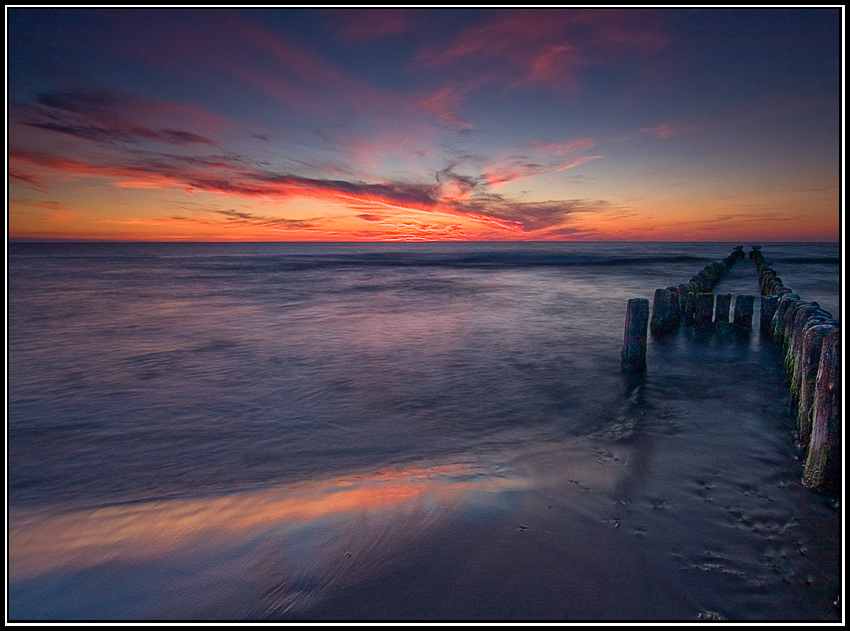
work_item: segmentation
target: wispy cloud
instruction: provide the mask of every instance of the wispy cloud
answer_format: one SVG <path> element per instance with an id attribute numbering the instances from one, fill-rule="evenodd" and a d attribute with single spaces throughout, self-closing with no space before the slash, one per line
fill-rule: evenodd
<path id="1" fill-rule="evenodd" d="M 592 138 L 586 137 L 570 141 L 558 142 L 532 140 L 530 144 L 534 149 L 551 152 L 557 155 L 561 155 L 574 153 L 591 149 L 596 145 L 596 141 Z"/>
<path id="2" fill-rule="evenodd" d="M 496 185 L 523 178 L 547 173 L 563 171 L 580 165 L 591 160 L 597 159 L 602 157 L 601 156 L 588 156 L 578 157 L 566 163 L 545 164 L 539 164 L 531 162 L 516 161 L 508 165 L 496 167 L 486 173 L 485 176 L 489 184 Z"/>
<path id="3" fill-rule="evenodd" d="M 551 228 L 588 205 L 578 200 L 530 203 L 499 194 L 494 187 L 516 179 L 569 169 L 599 157 L 577 155 L 595 146 L 595 141 L 587 137 L 563 142 L 533 141 L 522 147 L 528 155 L 517 154 L 485 164 L 464 158 L 450 159 L 435 149 L 440 132 L 422 123 L 422 112 L 458 131 L 469 127 L 457 114 L 470 87 L 447 85 L 424 96 L 394 95 L 390 97 L 365 83 L 345 76 L 329 64 L 258 25 L 239 19 L 232 26 L 242 34 L 242 45 L 262 50 L 286 71 L 281 75 L 305 82 L 311 98 L 341 86 L 347 103 L 365 111 L 374 106 L 378 113 L 370 112 L 371 121 L 384 121 L 377 136 L 343 134 L 333 127 L 321 132 L 328 150 L 320 161 L 302 153 L 298 159 L 280 159 L 257 148 L 256 129 L 238 129 L 233 122 L 193 106 L 137 97 L 122 92 L 101 90 L 44 92 L 31 105 L 17 104 L 14 123 L 44 132 L 43 142 L 29 143 L 25 135 L 9 151 L 10 174 L 26 184 L 44 182 L 49 172 L 67 178 L 107 178 L 117 187 L 155 190 L 168 189 L 219 194 L 227 198 L 272 200 L 314 199 L 359 211 L 359 219 L 377 224 L 389 215 L 397 222 L 416 213 L 475 222 L 494 230 L 520 234 Z M 366 155 L 378 156 L 389 147 L 403 147 L 406 154 L 427 156 L 437 169 L 410 171 L 406 178 L 375 175 L 380 169 L 363 169 Z M 319 220 L 289 219 L 251 212 L 216 210 L 218 222 L 284 229 L 313 229 Z M 239 131 L 253 155 L 222 150 L 215 131 Z M 263 80 L 276 81 L 275 75 L 259 64 Z M 427 221 L 414 230 L 426 233 L 431 225 Z M 51 141 L 58 137 L 73 139 L 72 144 Z M 193 46 L 192 37 L 177 46 Z M 335 160 L 346 168 L 328 168 Z M 404 114 L 395 123 L 391 112 Z M 440 232 L 452 223 L 439 222 Z M 201 127 L 190 124 L 196 117 Z M 277 141 L 277 151 L 286 146 Z"/>
<path id="4" fill-rule="evenodd" d="M 431 182 L 386 181 L 373 183 L 354 180 L 306 177 L 269 170 L 240 159 L 221 157 L 204 159 L 141 151 L 124 155 L 123 161 L 113 161 L 107 164 L 12 147 L 9 160 L 23 173 L 28 165 L 58 171 L 67 176 L 112 178 L 120 185 L 216 193 L 235 198 L 250 199 L 260 197 L 281 201 L 297 198 L 311 198 L 330 201 L 360 211 L 359 218 L 374 222 L 389 214 L 425 213 L 474 221 L 495 229 L 517 233 L 530 232 L 554 226 L 568 219 L 571 214 L 603 207 L 606 203 L 575 200 L 532 203 L 512 199 L 491 190 L 488 177 L 482 174 L 473 176 L 459 174 L 449 166 L 435 173 Z M 309 228 L 316 226 L 316 220 L 291 220 L 232 210 L 215 210 L 227 222 L 281 228 Z"/>
<path id="5" fill-rule="evenodd" d="M 292 219 L 260 215 L 254 213 L 239 211 L 232 209 L 224 209 L 218 210 L 214 209 L 207 211 L 218 215 L 221 219 L 215 220 L 194 217 L 176 216 L 171 219 L 183 221 L 191 221 L 209 224 L 223 223 L 233 225 L 253 226 L 281 230 L 299 230 L 320 228 L 321 223 L 319 219 L 304 220 Z"/>
<path id="6" fill-rule="evenodd" d="M 192 131 L 168 127 L 155 127 L 139 122 L 140 118 L 154 119 L 167 114 L 175 114 L 175 105 L 117 93 L 73 92 L 52 92 L 39 95 L 36 105 L 30 106 L 19 105 L 16 109 L 19 113 L 19 121 L 22 125 L 103 143 L 136 143 L 150 141 L 174 145 L 193 144 L 216 146 L 216 141 Z M 193 106 L 184 106 L 192 111 L 199 109 Z"/>
<path id="7" fill-rule="evenodd" d="M 529 154 L 517 154 L 505 159 L 498 159 L 491 162 L 485 167 L 483 176 L 490 185 L 494 187 L 515 180 L 543 174 L 563 171 L 602 157 L 601 155 L 577 156 L 567 159 L 570 154 L 577 154 L 594 147 L 596 143 L 594 139 L 587 137 L 569 141 L 561 142 L 533 140 L 528 144 Z"/>
<path id="8" fill-rule="evenodd" d="M 494 12 L 491 18 L 466 29 L 447 43 L 420 51 L 419 60 L 426 68 L 451 67 L 467 73 L 476 73 L 510 88 L 535 84 L 575 93 L 581 89 L 580 70 L 587 67 L 604 65 L 627 55 L 649 55 L 663 48 L 670 41 L 654 14 L 633 10 L 582 10 L 568 9 L 526 10 L 509 9 Z"/>
<path id="9" fill-rule="evenodd" d="M 16 198 L 8 200 L 12 203 L 19 206 L 26 206 L 37 209 L 40 211 L 48 211 L 48 214 L 39 217 L 39 221 L 52 222 L 62 222 L 72 220 L 76 218 L 78 213 L 66 204 L 62 202 L 54 200 L 41 200 L 25 198 Z"/>

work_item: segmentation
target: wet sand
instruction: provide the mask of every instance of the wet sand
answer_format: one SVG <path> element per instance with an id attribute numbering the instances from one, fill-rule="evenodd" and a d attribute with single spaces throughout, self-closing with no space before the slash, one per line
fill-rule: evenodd
<path id="1" fill-rule="evenodd" d="M 835 499 L 805 489 L 778 349 L 759 339 L 757 316 L 750 336 L 719 332 L 700 336 L 683 329 L 668 338 L 650 341 L 645 375 L 619 375 L 615 406 L 583 404 L 587 427 L 566 426 L 550 440 L 521 427 L 439 460 L 403 460 L 376 471 L 360 470 L 302 482 L 204 495 L 197 493 L 105 505 L 72 504 L 9 511 L 9 611 L 11 620 L 172 620 L 605 621 L 675 620 L 689 622 L 711 617 L 744 621 L 836 621 L 844 610 L 835 604 L 841 589 L 841 512 Z M 751 265 L 745 260 L 716 290 L 755 293 Z"/>

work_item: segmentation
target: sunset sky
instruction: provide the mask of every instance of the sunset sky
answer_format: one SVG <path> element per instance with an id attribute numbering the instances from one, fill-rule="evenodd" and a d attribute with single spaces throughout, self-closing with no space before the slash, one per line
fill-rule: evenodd
<path id="1" fill-rule="evenodd" d="M 840 238 L 842 133 L 842 9 L 178 9 L 7 9 L 8 123 L 8 235 L 13 238 L 239 241 L 466 240 L 835 241 Z"/>

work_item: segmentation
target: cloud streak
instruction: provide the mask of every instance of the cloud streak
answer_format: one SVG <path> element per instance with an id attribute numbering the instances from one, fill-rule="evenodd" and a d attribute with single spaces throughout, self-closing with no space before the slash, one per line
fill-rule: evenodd
<path id="1" fill-rule="evenodd" d="M 102 143 L 137 143 L 150 141 L 175 145 L 194 144 L 216 146 L 217 142 L 205 136 L 183 129 L 149 126 L 138 122 L 137 118 L 131 116 L 146 112 L 148 118 L 155 118 L 166 110 L 173 109 L 164 103 L 145 99 L 137 99 L 115 93 L 69 92 L 52 92 L 39 95 L 36 106 L 21 106 L 20 123 L 26 126 Z"/>
<path id="2" fill-rule="evenodd" d="M 582 10 L 568 9 L 524 10 L 508 9 L 493 12 L 490 18 L 467 28 L 439 47 L 429 47 L 421 50 L 418 59 L 424 68 L 455 68 L 513 89 L 523 86 L 538 85 L 575 94 L 581 89 L 580 70 L 605 65 L 628 56 L 648 56 L 664 48 L 670 41 L 656 15 L 637 10 Z"/>
<path id="3" fill-rule="evenodd" d="M 575 200 L 534 203 L 515 200 L 491 190 L 492 174 L 462 175 L 449 166 L 435 173 L 431 182 L 386 181 L 370 182 L 348 179 L 308 177 L 272 170 L 237 156 L 218 155 L 198 157 L 139 150 L 116 153 L 107 161 L 71 158 L 52 153 L 13 147 L 10 151 L 10 165 L 27 180 L 36 180 L 44 169 L 57 172 L 66 177 L 99 177 L 113 179 L 116 185 L 129 188 L 160 188 L 220 194 L 227 197 L 244 199 L 263 198 L 276 202 L 302 198 L 330 202 L 359 211 L 359 219 L 376 222 L 390 214 L 424 214 L 461 219 L 478 223 L 493 229 L 519 235 L 553 227 L 565 221 L 575 212 L 585 212 L 605 204 Z M 230 210 L 216 212 L 229 224 L 248 224 L 280 229 L 317 227 L 317 220 L 292 220 Z M 538 165 L 532 165 L 522 174 L 526 176 L 542 171 Z"/>

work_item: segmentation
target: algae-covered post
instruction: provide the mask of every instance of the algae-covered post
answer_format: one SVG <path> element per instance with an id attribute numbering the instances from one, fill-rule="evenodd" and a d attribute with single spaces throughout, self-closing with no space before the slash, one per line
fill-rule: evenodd
<path id="1" fill-rule="evenodd" d="M 840 485 L 841 463 L 841 430 L 840 426 L 841 384 L 840 352 L 841 338 L 841 329 L 837 327 L 827 333 L 824 338 L 817 378 L 812 418 L 812 431 L 803 476 L 803 484 L 810 488 L 829 491 L 837 489 Z"/>
<path id="2" fill-rule="evenodd" d="M 795 312 L 794 318 L 787 335 L 788 339 L 785 360 L 785 369 L 790 378 L 791 409 L 796 409 L 800 394 L 802 377 L 801 370 L 803 361 L 803 344 L 807 330 L 813 326 L 831 321 L 832 315 L 819 307 L 818 303 L 809 303 L 801 302 Z"/>
<path id="3" fill-rule="evenodd" d="M 674 308 L 673 299 L 673 295 L 669 289 L 659 289 L 655 291 L 653 303 L 652 317 L 650 321 L 650 330 L 652 334 L 658 336 L 663 335 L 672 331 L 678 323 L 678 304 Z"/>
<path id="4" fill-rule="evenodd" d="M 786 313 L 801 300 L 799 294 L 789 293 L 784 295 L 779 299 L 776 311 L 772 319 L 771 326 L 771 337 L 772 341 L 782 344 L 784 340 L 785 318 Z"/>
<path id="5" fill-rule="evenodd" d="M 778 303 L 778 297 L 762 295 L 760 303 L 760 321 L 759 325 L 760 333 L 765 337 L 771 337 L 772 333 L 771 324 L 772 326 L 772 319 L 776 311 Z"/>
<path id="6" fill-rule="evenodd" d="M 840 489 L 841 454 L 840 399 L 841 394 L 840 341 L 840 323 L 815 302 L 806 301 L 784 284 L 762 254 L 759 247 L 754 246 L 750 256 L 755 260 L 762 297 L 760 328 L 763 336 L 778 345 L 784 355 L 784 365 L 789 385 L 789 402 L 792 412 L 796 412 L 799 445 L 807 448 L 802 482 L 809 488 L 831 492 Z"/>
<path id="7" fill-rule="evenodd" d="M 621 352 L 621 369 L 626 372 L 639 372 L 645 370 L 646 364 L 647 333 L 649 318 L 649 300 L 644 298 L 634 298 L 628 300 L 625 327 L 623 348 Z"/>
<path id="8" fill-rule="evenodd" d="M 813 408 L 823 343 L 826 335 L 838 326 L 832 321 L 828 323 L 822 323 L 812 326 L 805 331 L 799 364 L 799 392 L 797 409 L 798 427 L 798 442 L 802 447 L 807 447 L 811 438 Z"/>

